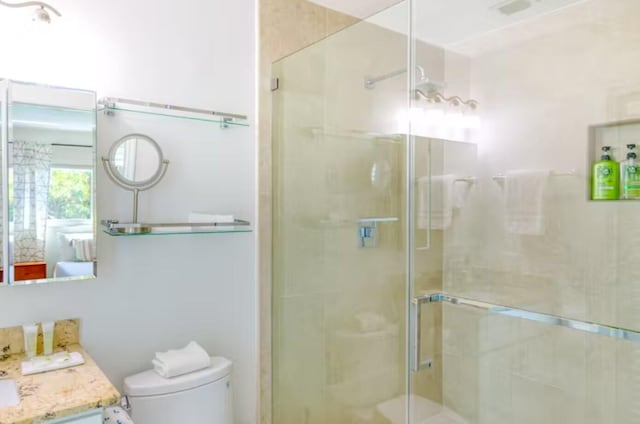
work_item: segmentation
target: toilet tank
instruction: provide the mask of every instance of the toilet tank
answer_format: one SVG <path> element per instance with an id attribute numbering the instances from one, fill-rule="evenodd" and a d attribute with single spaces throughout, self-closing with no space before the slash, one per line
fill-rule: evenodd
<path id="1" fill-rule="evenodd" d="M 130 414 L 135 424 L 183 423 L 196 424 L 232 424 L 231 370 L 232 364 L 230 360 L 220 357 L 211 357 L 211 367 L 172 378 L 165 378 L 150 370 L 127 377 L 124 381 L 124 390 L 131 408 Z"/>

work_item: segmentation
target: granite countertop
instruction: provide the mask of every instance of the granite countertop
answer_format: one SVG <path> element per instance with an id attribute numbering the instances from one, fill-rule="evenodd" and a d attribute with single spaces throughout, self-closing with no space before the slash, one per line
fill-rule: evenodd
<path id="1" fill-rule="evenodd" d="M 23 353 L 10 355 L 0 362 L 0 370 L 6 371 L 9 377 L 15 379 L 19 392 L 21 402 L 17 407 L 0 407 L 0 424 L 25 424 L 38 423 L 48 420 L 76 414 L 96 408 L 118 404 L 120 395 L 93 360 L 79 344 L 66 345 L 66 350 L 80 352 L 85 360 L 85 364 L 75 367 L 26 376 L 21 376 L 21 364 L 26 358 Z"/>

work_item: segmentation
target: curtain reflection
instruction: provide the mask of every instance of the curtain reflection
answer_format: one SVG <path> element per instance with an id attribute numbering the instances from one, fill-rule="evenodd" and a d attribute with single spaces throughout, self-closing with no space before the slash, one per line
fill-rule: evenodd
<path id="1" fill-rule="evenodd" d="M 15 263 L 45 261 L 45 247 L 50 170 L 51 160 L 51 145 L 42 143 L 22 141 L 15 141 L 13 145 L 14 157 L 13 177 L 14 181 L 14 259 Z"/>

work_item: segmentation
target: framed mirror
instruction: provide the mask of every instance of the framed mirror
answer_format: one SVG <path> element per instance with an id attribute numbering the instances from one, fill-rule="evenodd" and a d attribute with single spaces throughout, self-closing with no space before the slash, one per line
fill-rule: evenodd
<path id="1" fill-rule="evenodd" d="M 7 154 L 2 159 L 2 228 L 2 276 L 4 284 L 42 283 L 52 281 L 95 278 L 96 272 L 96 248 L 95 178 L 96 164 L 96 92 L 11 81 L 7 81 L 7 93 L 6 132 L 2 152 Z"/>

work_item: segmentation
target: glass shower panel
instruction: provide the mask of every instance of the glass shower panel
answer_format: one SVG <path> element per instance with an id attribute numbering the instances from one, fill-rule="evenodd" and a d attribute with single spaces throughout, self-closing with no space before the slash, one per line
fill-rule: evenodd
<path id="1" fill-rule="evenodd" d="M 9 137 L 8 119 L 9 89 L 9 81 L 4 79 L 0 79 L 0 146 L 7 146 Z M 3 241 L 8 234 L 8 230 L 5 232 L 2 218 L 5 213 L 5 209 L 1 205 L 4 204 L 3 192 L 2 188 L 3 186 L 2 182 L 5 177 L 4 167 L 0 165 L 0 267 L 2 270 L 0 273 L 0 285 L 6 281 L 5 276 L 4 269 L 7 269 L 9 264 L 8 257 L 5 257 L 4 246 Z M 4 148 L 0 148 L 0 164 L 3 164 L 3 158 L 6 157 L 6 152 Z"/>
<path id="2" fill-rule="evenodd" d="M 599 158 L 599 146 L 611 144 L 615 161 L 626 160 L 629 144 L 640 144 L 640 90 L 640 74 L 631 70 L 639 59 L 640 33 L 636 28 L 640 7 L 634 0 L 546 1 L 518 11 L 502 8 L 488 8 L 460 0 L 448 2 L 416 0 L 416 63 L 424 68 L 430 81 L 415 86 L 430 97 L 417 99 L 413 106 L 423 108 L 425 132 L 440 134 L 442 139 L 478 144 L 477 180 L 459 214 L 454 214 L 452 229 L 443 231 L 445 280 L 443 290 L 457 295 L 554 314 L 630 328 L 640 328 L 640 299 L 633 283 L 640 274 L 633 245 L 639 238 L 640 226 L 634 218 L 640 207 L 637 201 L 598 202 L 589 199 L 591 164 Z M 519 175 L 537 171 L 548 175 L 539 186 L 531 186 L 527 195 L 518 196 Z M 456 11 L 466 7 L 469 12 L 460 28 L 442 24 L 461 20 Z M 439 92 L 445 98 L 460 97 L 455 101 L 440 101 L 436 96 Z M 478 102 L 473 110 L 458 100 Z M 431 46 L 431 51 L 421 52 L 422 45 Z"/>
<path id="3" fill-rule="evenodd" d="M 445 145 L 460 143 L 475 145 L 474 162 L 454 172 L 454 180 L 469 180 L 467 189 L 437 180 L 440 158 L 431 150 L 429 254 L 441 256 L 441 288 L 420 281 L 420 271 L 429 261 L 420 257 L 420 191 L 416 193 L 415 297 L 440 290 L 447 296 L 491 303 L 498 310 L 505 306 L 557 317 L 545 324 L 447 303 L 426 303 L 422 306 L 421 345 L 422 360 L 431 359 L 430 366 L 412 374 L 412 394 L 436 403 L 447 422 L 490 423 L 638 423 L 640 346 L 637 342 L 586 333 L 579 328 L 623 328 L 640 331 L 640 268 L 635 247 L 640 239 L 640 203 L 636 200 L 591 201 L 591 167 L 605 145 L 612 147 L 614 161 L 625 161 L 631 144 L 640 144 L 640 25 L 640 4 L 632 0 L 565 0 L 496 2 L 494 6 L 466 0 L 414 0 L 413 9 L 414 86 L 412 92 L 413 132 L 416 136 L 416 186 L 419 191 L 420 137 L 442 140 Z M 462 201 L 460 207 L 447 206 L 443 213 L 432 194 L 437 191 Z M 439 394 L 423 389 L 421 380 L 442 380 Z M 434 228 L 437 214 L 451 218 L 449 226 Z M 561 327 L 571 319 L 587 322 L 577 329 Z M 427 423 L 415 407 L 412 423 Z"/>
<path id="4" fill-rule="evenodd" d="M 392 25 L 384 27 L 366 20 L 273 64 L 273 76 L 280 81 L 274 94 L 273 151 L 274 195 L 273 292 L 273 422 L 280 424 L 369 423 L 406 422 L 406 318 L 407 314 L 406 265 L 405 172 L 406 142 L 404 135 L 398 135 L 398 118 L 407 114 L 407 36 Z M 405 28 L 407 9 L 403 3 L 404 18 L 393 23 Z"/>
<path id="5" fill-rule="evenodd" d="M 443 414 L 452 423 L 508 424 L 565 423 L 584 424 L 633 423 L 640 422 L 640 386 L 638 382 L 640 345 L 636 343 L 528 320 L 456 305 L 444 304 L 443 333 L 444 365 L 443 378 Z"/>

